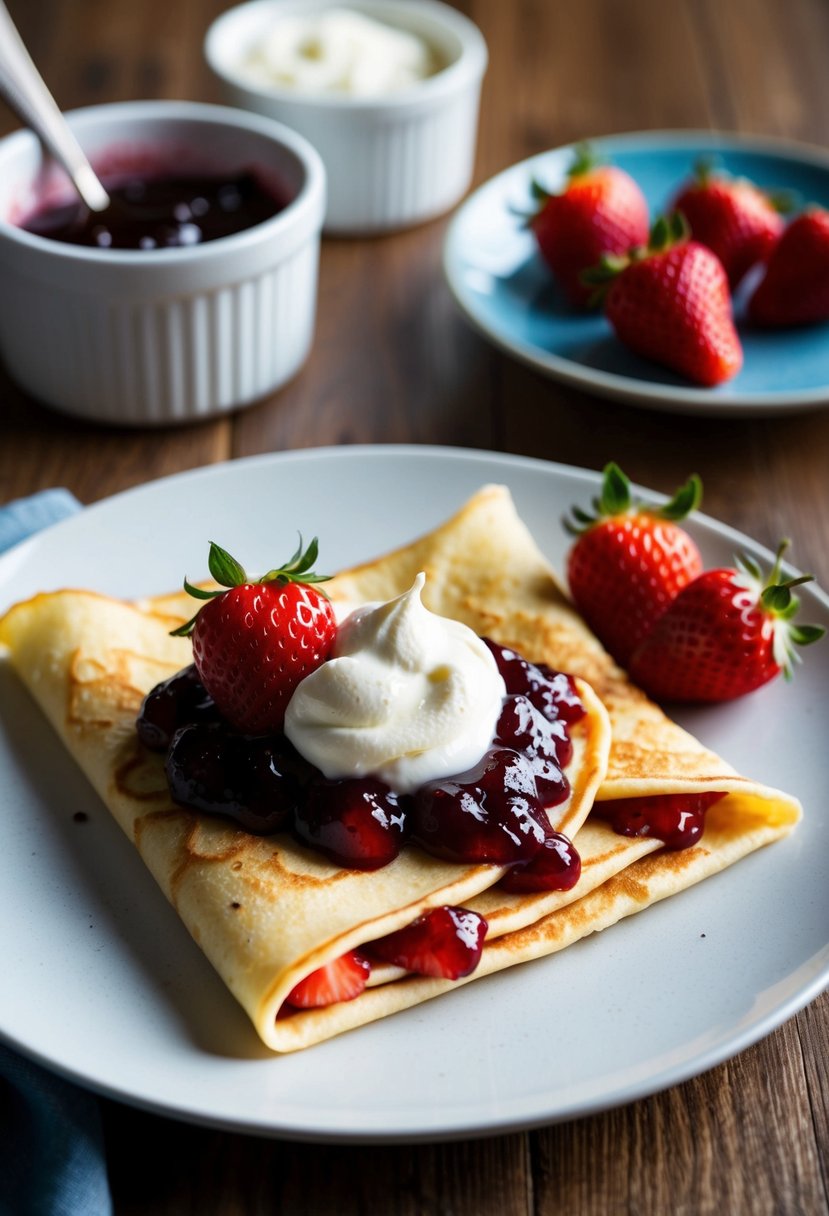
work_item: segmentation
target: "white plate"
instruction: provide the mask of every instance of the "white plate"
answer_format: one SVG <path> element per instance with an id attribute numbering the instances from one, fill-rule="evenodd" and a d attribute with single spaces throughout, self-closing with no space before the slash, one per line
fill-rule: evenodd
<path id="1" fill-rule="evenodd" d="M 551 192 L 560 189 L 573 158 L 573 146 L 564 146 L 512 166 L 483 185 L 460 207 L 446 235 L 443 266 L 452 292 L 468 319 L 491 341 L 544 374 L 589 392 L 654 409 L 681 413 L 746 416 L 818 409 L 829 405 L 829 331 L 824 324 L 771 332 L 754 329 L 745 318 L 745 304 L 755 278 L 742 284 L 735 297 L 735 317 L 744 351 L 744 367 L 734 379 L 712 389 L 696 387 L 684 378 L 628 351 L 614 336 L 601 312 L 580 312 L 567 305 L 539 255 L 522 216 L 535 208 L 529 187 L 535 178 Z M 826 150 L 787 141 L 718 132 L 660 131 L 619 134 L 589 141 L 598 155 L 630 173 L 641 187 L 653 218 L 665 212 L 699 161 L 708 161 L 735 177 L 745 176 L 767 190 L 789 193 L 797 209 L 811 202 L 829 207 L 829 155 Z"/>
<path id="2" fill-rule="evenodd" d="M 11 1044 L 88 1087 L 160 1113 L 230 1129 L 297 1138 L 370 1142 L 446 1138 L 516 1130 L 584 1114 L 650 1094 L 705 1070 L 767 1034 L 819 993 L 829 977 L 829 821 L 824 813 L 829 642 L 815 646 L 791 686 L 779 682 L 735 705 L 685 714 L 681 720 L 741 769 L 802 798 L 806 819 L 791 839 L 752 856 L 722 875 L 553 957 L 497 974 L 415 1009 L 296 1055 L 274 1058 L 262 1048 L 242 1011 L 195 947 L 123 836 L 9 673 L 0 668 L 4 736 L 0 745 L 1 885 L 5 911 L 2 939 L 6 982 L 0 986 L 0 1032 Z M 377 447 L 335 449 L 275 455 L 212 467 L 148 485 L 103 502 L 35 537 L 0 559 L 1 607 L 46 587 L 83 586 L 125 596 L 168 590 L 205 571 L 208 539 L 216 539 L 252 568 L 264 567 L 293 550 L 297 531 L 321 537 L 322 562 L 330 569 L 381 553 L 440 523 L 483 483 L 506 482 L 542 547 L 560 567 L 567 540 L 559 521 L 568 506 L 595 493 L 596 475 L 528 459 L 447 449 Z M 702 518 L 693 526 L 709 562 L 728 561 L 737 547 L 770 556 L 722 526 Z M 829 599 L 806 586 L 804 619 L 829 624 Z"/>

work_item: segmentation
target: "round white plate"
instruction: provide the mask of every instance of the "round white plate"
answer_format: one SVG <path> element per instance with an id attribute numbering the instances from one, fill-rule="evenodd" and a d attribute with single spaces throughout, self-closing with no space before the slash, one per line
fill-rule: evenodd
<path id="1" fill-rule="evenodd" d="M 564 146 L 516 164 L 481 186 L 460 208 L 447 231 L 443 266 L 452 292 L 465 315 L 489 340 L 544 374 L 588 392 L 644 407 L 681 413 L 747 416 L 816 409 L 829 405 L 829 325 L 816 325 L 776 331 L 755 330 L 745 320 L 745 302 L 756 278 L 746 280 L 735 297 L 735 317 L 744 351 L 744 367 L 734 379 L 714 388 L 702 388 L 624 348 L 600 313 L 577 311 L 567 304 L 539 255 L 522 216 L 535 210 L 530 188 L 534 178 L 552 192 L 560 189 L 573 158 L 573 146 Z M 711 132 L 670 131 L 623 134 L 589 141 L 599 156 L 630 173 L 641 187 L 653 218 L 665 212 L 699 160 L 707 160 L 733 176 L 746 176 L 768 191 L 788 192 L 796 209 L 813 202 L 829 208 L 829 151 L 780 140 Z"/>
<path id="2" fill-rule="evenodd" d="M 484 979 L 417 1008 L 296 1055 L 273 1057 L 263 1048 L 242 1011 L 188 936 L 133 850 L 9 671 L 0 664 L 0 814 L 4 830 L 0 866 L 5 984 L 0 985 L 0 1033 L 10 1044 L 90 1088 L 157 1112 L 223 1128 L 296 1138 L 372 1142 L 459 1137 L 525 1128 L 581 1115 L 647 1095 L 707 1069 L 768 1033 L 819 993 L 829 978 L 829 820 L 824 814 L 829 641 L 813 647 L 793 684 L 776 683 L 736 704 L 685 714 L 680 719 L 747 774 L 797 794 L 805 804 L 806 818 L 793 836 L 694 888 L 557 955 Z M 398 546 L 442 521 L 485 482 L 506 482 L 543 549 L 560 568 L 568 540 L 559 521 L 572 502 L 587 502 L 597 486 L 597 475 L 529 459 L 449 449 L 373 447 L 298 452 L 229 463 L 153 483 L 96 505 L 26 542 L 0 559 L 0 607 L 42 589 L 76 585 L 128 597 L 169 590 L 205 572 L 208 539 L 216 539 L 250 568 L 265 568 L 294 550 L 297 531 L 321 539 L 321 564 L 332 570 Z M 693 527 L 710 564 L 730 560 L 736 548 L 770 556 L 722 526 L 700 517 Z M 805 619 L 829 625 L 829 599 L 807 585 L 802 592 Z"/>

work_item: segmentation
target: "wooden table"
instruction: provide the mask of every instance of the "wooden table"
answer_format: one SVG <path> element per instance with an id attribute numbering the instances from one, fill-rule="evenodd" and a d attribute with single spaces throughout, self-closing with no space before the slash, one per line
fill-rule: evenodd
<path id="1" fill-rule="evenodd" d="M 829 412 L 740 421 L 645 411 L 589 397 L 543 378 L 489 347 L 459 316 L 440 274 L 444 219 L 402 234 L 370 240 L 324 242 L 316 346 L 304 371 L 278 395 L 236 416 L 191 429 L 135 433 L 80 424 L 44 410 L 0 378 L 0 500 L 63 483 L 86 503 L 158 476 L 247 454 L 331 444 L 428 442 L 524 453 L 595 469 L 615 458 L 635 480 L 668 492 L 694 468 L 702 473 L 707 511 L 773 547 L 782 534 L 796 537 L 796 561 L 829 586 Z M 300 1145 L 200 1130 L 107 1103 L 105 1117 L 115 1204 L 118 1216 L 241 1213 L 497 1216 L 549 1216 L 553 1213 L 815 1213 L 829 1211 L 829 998 L 826 994 L 764 1041 L 695 1080 L 617 1111 L 537 1131 L 476 1142 L 363 1149 Z M 535 152 L 589 135 L 650 128 L 715 127 L 794 138 L 829 147 L 829 6 L 822 0 L 579 0 L 469 0 L 459 4 L 480 26 L 492 50 L 482 106 L 477 182 Z M 218 0 L 10 0 L 9 7 L 61 106 L 165 95 L 215 101 L 218 93 L 201 60 L 201 39 L 210 20 L 225 6 Z M 3 131 L 17 125 L 4 110 Z"/>

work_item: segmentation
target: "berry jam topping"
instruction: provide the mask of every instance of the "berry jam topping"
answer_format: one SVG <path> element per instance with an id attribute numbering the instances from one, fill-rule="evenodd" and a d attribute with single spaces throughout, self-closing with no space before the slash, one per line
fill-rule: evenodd
<path id="1" fill-rule="evenodd" d="M 230 816 L 254 834 L 286 830 L 342 867 L 372 871 L 393 861 L 409 837 L 433 855 L 462 864 L 485 863 L 521 867 L 512 880 L 526 890 L 565 889 L 578 878 L 578 857 L 571 844 L 567 850 L 551 827 L 545 810 L 566 800 L 570 786 L 562 770 L 573 754 L 567 726 L 585 714 L 571 678 L 524 660 L 514 652 L 487 642 L 509 687 L 490 749 L 474 767 L 459 775 L 423 785 L 413 796 L 401 796 L 375 777 L 328 780 L 280 734 L 250 736 L 234 731 L 220 716 L 191 666 L 157 687 L 145 699 L 137 724 L 139 737 L 150 749 L 167 752 L 166 767 L 169 787 L 175 802 L 209 813 Z"/>
<path id="2" fill-rule="evenodd" d="M 581 874 L 581 858 L 570 840 L 561 833 L 553 832 L 547 836 L 542 846 L 529 863 L 512 867 L 502 879 L 500 885 L 505 891 L 516 893 L 529 893 L 556 890 L 568 891 L 575 886 Z"/>
<path id="3" fill-rule="evenodd" d="M 165 763 L 168 784 L 173 798 L 177 803 L 210 813 L 230 816 L 253 834 L 267 834 L 292 827 L 302 796 L 302 785 L 306 764 L 285 740 L 266 737 L 248 737 L 231 733 L 221 722 L 183 726 L 174 735 Z"/>
<path id="4" fill-rule="evenodd" d="M 111 200 L 111 206 L 101 213 L 91 212 L 78 200 L 45 207 L 28 218 L 20 227 L 30 233 L 65 243 L 103 249 L 151 250 L 188 247 L 244 231 L 278 214 L 289 203 L 287 197 L 279 197 L 262 183 L 254 172 L 247 171 L 236 174 L 188 176 L 181 175 L 112 177 L 102 174 L 102 182 Z"/>
<path id="5" fill-rule="evenodd" d="M 549 830 L 549 824 L 535 789 L 535 781 L 530 763 L 519 753 L 504 747 L 488 751 L 477 766 L 458 776 L 425 784 L 415 793 L 412 814 L 412 835 L 414 840 L 433 855 L 459 863 L 486 863 L 509 865 L 530 860 L 541 847 Z"/>
<path id="6" fill-rule="evenodd" d="M 594 804 L 593 814 L 609 823 L 615 832 L 620 835 L 654 837 L 662 841 L 667 850 L 677 850 L 691 847 L 702 837 L 705 824 L 705 812 L 709 806 L 724 797 L 724 793 L 714 791 L 697 794 L 678 794 L 613 800 Z"/>
<path id="7" fill-rule="evenodd" d="M 569 792 L 569 783 L 561 770 L 572 758 L 572 745 L 564 722 L 552 721 L 543 716 L 525 696 L 509 696 L 504 699 L 503 708 L 496 727 L 495 742 L 520 752 L 529 763 L 536 781 L 537 793 L 546 807 L 556 805 L 565 800 Z"/>
<path id="8" fill-rule="evenodd" d="M 145 698 L 137 720 L 137 730 L 142 743 L 152 751 L 166 752 L 177 729 L 182 726 L 202 722 L 219 722 L 220 718 L 214 703 L 202 685 L 194 664 L 156 686 Z"/>
<path id="9" fill-rule="evenodd" d="M 363 948 L 370 958 L 400 966 L 408 971 L 423 975 L 454 980 L 470 974 L 478 966 L 488 926 L 486 920 L 475 912 L 459 907 L 441 906 L 426 913 L 402 929 L 369 943 Z"/>
<path id="10" fill-rule="evenodd" d="M 294 829 L 299 839 L 343 867 L 367 870 L 378 869 L 395 859 L 407 834 L 406 802 L 381 781 L 370 778 L 329 780 L 319 776 L 309 784 L 295 814 Z"/>
<path id="11" fill-rule="evenodd" d="M 483 638 L 492 653 L 509 694 L 525 695 L 541 713 L 551 721 L 558 719 L 568 724 L 572 724 L 582 719 L 586 712 L 580 699 L 573 678 L 567 674 L 555 671 L 544 664 L 531 663 L 509 648 L 501 646 L 490 639 Z"/>

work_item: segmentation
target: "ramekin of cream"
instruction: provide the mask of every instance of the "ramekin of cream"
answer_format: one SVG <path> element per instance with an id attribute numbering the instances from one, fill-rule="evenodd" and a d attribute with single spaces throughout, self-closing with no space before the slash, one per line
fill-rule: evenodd
<path id="1" fill-rule="evenodd" d="M 273 117 L 306 137 L 320 153 L 328 174 L 327 234 L 363 235 L 408 227 L 447 212 L 467 191 L 473 172 L 481 85 L 488 58 L 483 35 L 467 17 L 439 0 L 349 0 L 343 5 L 327 0 L 252 0 L 224 13 L 211 25 L 205 40 L 205 56 L 231 103 Z"/>

